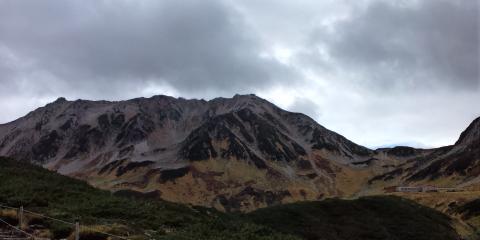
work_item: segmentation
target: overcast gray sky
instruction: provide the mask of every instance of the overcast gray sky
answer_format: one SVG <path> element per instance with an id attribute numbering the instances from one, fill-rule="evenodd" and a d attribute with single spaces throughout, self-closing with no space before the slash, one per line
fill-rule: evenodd
<path id="1" fill-rule="evenodd" d="M 390 145 L 439 146 L 453 143 L 472 120 L 480 115 L 479 38 L 479 1 L 475 0 L 267 0 L 64 0 L 23 1 L 14 0 L 0 0 L 0 123 L 11 121 L 61 96 L 71 100 L 78 98 L 116 100 L 161 94 L 191 98 L 231 97 L 236 93 L 254 93 L 286 109 L 307 114 L 323 125 L 358 143 L 371 147 Z"/>

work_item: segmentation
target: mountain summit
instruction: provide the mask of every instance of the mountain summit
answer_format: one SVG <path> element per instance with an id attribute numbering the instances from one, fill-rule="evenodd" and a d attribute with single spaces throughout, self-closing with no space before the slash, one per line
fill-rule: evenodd
<path id="1" fill-rule="evenodd" d="M 255 95 L 236 95 L 232 98 L 217 98 L 209 101 L 157 96 L 115 102 L 78 100 L 71 101 L 61 98 L 17 120 L 0 126 L 0 155 L 9 156 L 18 160 L 32 162 L 63 174 L 87 180 L 92 185 L 116 191 L 131 190 L 150 194 L 167 200 L 215 207 L 224 210 L 249 210 L 278 203 L 319 199 L 328 196 L 349 196 L 358 193 L 378 177 L 425 153 L 422 149 L 387 149 L 374 151 L 356 144 L 342 136 L 325 128 L 304 114 L 288 112 Z M 479 140 L 478 121 L 464 133 L 457 144 Z M 417 172 L 412 172 L 408 177 L 412 178 Z"/>

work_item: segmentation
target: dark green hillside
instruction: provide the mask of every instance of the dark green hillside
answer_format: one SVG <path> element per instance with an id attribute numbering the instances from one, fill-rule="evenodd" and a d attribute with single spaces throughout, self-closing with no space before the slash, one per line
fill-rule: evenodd
<path id="1" fill-rule="evenodd" d="M 0 157 L 0 204 L 15 206 L 23 205 L 26 209 L 69 221 L 73 221 L 76 217 L 80 218 L 82 224 L 106 226 L 124 225 L 124 227 L 113 229 L 113 233 L 124 235 L 128 233 L 142 236 L 146 232 L 159 238 L 166 239 L 182 237 L 178 239 L 202 239 L 195 237 L 201 230 L 205 239 L 295 239 L 284 234 L 276 233 L 264 227 L 243 221 L 236 220 L 214 210 L 197 207 L 193 207 L 157 200 L 150 200 L 131 197 L 116 196 L 107 191 L 96 189 L 81 181 L 66 177 L 30 164 Z M 44 223 L 51 228 L 53 233 L 70 231 L 69 227 L 56 224 L 54 221 Z M 177 231 L 177 234 L 164 235 L 166 231 Z"/>
<path id="2" fill-rule="evenodd" d="M 448 217 L 432 209 L 421 206 L 412 201 L 396 197 L 367 197 L 354 200 L 345 200 L 333 199 L 317 202 L 304 202 L 262 209 L 246 215 L 248 219 L 256 223 L 263 224 L 281 232 L 296 234 L 307 239 L 343 240 L 352 239 L 360 240 L 389 239 L 406 239 L 427 240 L 458 239 L 457 235 L 450 225 L 450 221 Z"/>
<path id="3" fill-rule="evenodd" d="M 394 240 L 429 239 L 456 239 L 456 234 L 449 224 L 449 219 L 444 215 L 404 199 L 389 197 L 373 197 L 350 201 L 333 199 L 320 202 L 305 202 L 261 209 L 248 214 L 223 214 L 211 209 L 192 207 L 156 200 L 141 199 L 137 194 L 125 192 L 120 196 L 116 196 L 107 191 L 98 190 L 81 181 L 75 180 L 26 163 L 13 161 L 5 158 L 0 158 L 0 203 L 15 206 L 23 205 L 27 209 L 70 221 L 79 216 L 82 224 L 118 227 L 109 228 L 112 233 L 123 235 L 127 233 L 139 236 L 135 239 L 146 239 L 145 233 L 153 235 L 155 239 L 176 239 L 180 240 L 197 239 L 215 239 L 219 240 L 236 239 L 244 240 L 257 239 L 269 240 L 278 239 L 322 239 L 335 240 L 390 239 Z M 51 222 L 43 222 L 55 236 L 68 234 L 69 228 L 56 225 Z"/>
<path id="4" fill-rule="evenodd" d="M 80 217 L 84 223 L 98 223 L 98 221 L 120 221 L 127 220 L 136 226 L 144 228 L 152 228 L 159 224 L 164 224 L 168 226 L 180 226 L 201 220 L 207 216 L 200 211 L 183 206 L 162 201 L 140 201 L 114 196 L 109 192 L 96 189 L 81 181 L 66 177 L 33 165 L 4 158 L 0 158 L 0 203 L 12 206 L 18 206 L 22 205 L 26 208 L 71 221 L 76 217 Z"/>

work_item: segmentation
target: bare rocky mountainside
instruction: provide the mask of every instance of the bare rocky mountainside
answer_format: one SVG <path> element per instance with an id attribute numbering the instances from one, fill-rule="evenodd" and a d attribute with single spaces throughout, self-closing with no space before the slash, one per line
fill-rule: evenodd
<path id="1" fill-rule="evenodd" d="M 461 136 L 456 145 L 435 149 L 415 149 L 407 147 L 371 150 L 353 143 L 344 137 L 323 127 L 304 114 L 288 112 L 254 95 L 237 95 L 232 98 L 218 98 L 208 101 L 158 96 L 116 102 L 79 100 L 71 101 L 61 98 L 17 120 L 0 126 L 0 155 L 35 163 L 60 173 L 82 179 L 97 187 L 125 193 L 142 192 L 149 196 L 177 202 L 214 207 L 221 210 L 251 210 L 265 206 L 302 200 L 315 200 L 330 196 L 348 197 L 376 193 L 390 185 L 434 183 L 442 180 L 444 184 L 459 186 L 478 186 L 480 167 L 480 119 L 475 120 Z"/>
<path id="2" fill-rule="evenodd" d="M 370 187 L 375 186 L 375 182 L 379 182 L 380 186 L 397 185 L 409 183 L 447 187 L 460 187 L 469 190 L 480 190 L 480 118 L 476 118 L 460 136 L 458 140 L 454 145 L 433 149 L 416 149 L 405 147 L 384 150 L 379 152 L 388 153 L 390 157 L 395 156 L 399 163 L 395 167 L 383 174 L 376 176 L 369 180 Z"/>

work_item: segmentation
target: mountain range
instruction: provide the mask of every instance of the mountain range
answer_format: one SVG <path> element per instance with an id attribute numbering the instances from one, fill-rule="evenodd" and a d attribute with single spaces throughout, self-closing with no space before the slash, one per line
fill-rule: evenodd
<path id="1" fill-rule="evenodd" d="M 225 211 L 248 211 L 267 206 L 306 200 L 316 200 L 332 197 L 350 198 L 365 195 L 382 194 L 389 186 L 408 185 L 433 185 L 447 187 L 461 187 L 467 189 L 480 189 L 480 118 L 475 119 L 461 135 L 454 145 L 431 149 L 417 149 L 409 147 L 382 148 L 374 150 L 361 146 L 322 126 L 304 114 L 286 111 L 265 100 L 254 95 L 237 95 L 232 98 L 216 98 L 210 101 L 157 96 L 115 102 L 78 100 L 70 102 L 63 97 L 12 122 L 0 125 L 0 155 L 36 164 L 59 173 L 87 181 L 91 185 L 112 191 L 143 195 L 175 202 L 212 207 Z"/>

